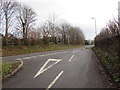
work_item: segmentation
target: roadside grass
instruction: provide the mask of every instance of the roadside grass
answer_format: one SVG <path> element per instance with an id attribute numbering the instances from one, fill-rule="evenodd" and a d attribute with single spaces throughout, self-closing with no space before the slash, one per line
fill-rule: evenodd
<path id="1" fill-rule="evenodd" d="M 93 50 L 96 54 L 98 58 L 103 66 L 106 72 L 111 78 L 114 84 L 119 88 L 120 88 L 120 61 L 116 58 L 118 57 L 111 57 L 107 55 L 109 54 L 105 53 L 99 49 L 98 49 L 94 47 Z"/>
<path id="2" fill-rule="evenodd" d="M 2 67 L 0 69 L 0 76 L 2 76 L 2 79 L 5 79 L 7 75 L 12 73 L 20 64 L 20 62 L 18 61 L 15 62 L 3 63 L 0 64 Z"/>
<path id="3" fill-rule="evenodd" d="M 71 45 L 67 46 L 69 45 L 59 44 L 50 44 L 46 45 L 42 44 L 41 45 L 37 45 L 25 46 L 5 46 L 7 47 L 3 46 L 2 49 L 2 56 L 9 56 L 16 55 L 25 54 L 39 52 L 51 51 L 56 50 L 61 50 L 65 49 L 76 48 L 84 46 L 85 45 Z"/>

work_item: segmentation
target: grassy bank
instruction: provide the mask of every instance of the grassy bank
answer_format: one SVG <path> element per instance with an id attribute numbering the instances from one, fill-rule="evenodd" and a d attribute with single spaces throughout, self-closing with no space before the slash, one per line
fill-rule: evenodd
<path id="1" fill-rule="evenodd" d="M 0 74 L 2 77 L 3 80 L 7 75 L 12 73 L 20 64 L 20 62 L 18 61 L 16 62 L 5 63 L 1 63 L 2 68 L 1 66 L 0 70 Z"/>
<path id="2" fill-rule="evenodd" d="M 116 86 L 120 88 L 120 63 L 117 58 L 118 57 L 111 57 L 106 54 L 108 53 L 105 53 L 99 49 L 95 48 L 93 48 L 93 49 L 101 63 L 105 70 L 107 74 L 111 77 L 112 81 Z"/>
<path id="3" fill-rule="evenodd" d="M 39 52 L 49 51 L 58 50 L 66 49 L 73 48 L 77 48 L 82 46 L 84 45 L 71 45 L 67 46 L 69 45 L 59 44 L 50 44 L 46 45 L 42 44 L 40 45 L 26 46 L 7 46 L 2 48 L 2 56 L 9 56 L 16 55 L 25 54 Z"/>

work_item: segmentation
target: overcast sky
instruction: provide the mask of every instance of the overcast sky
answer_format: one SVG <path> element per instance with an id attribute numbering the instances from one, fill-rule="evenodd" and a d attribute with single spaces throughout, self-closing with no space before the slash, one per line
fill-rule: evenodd
<path id="1" fill-rule="evenodd" d="M 118 1 L 120 0 L 17 0 L 19 1 L 26 4 L 31 6 L 35 11 L 37 13 L 37 17 L 38 21 L 37 20 L 37 25 L 41 24 L 43 22 L 48 19 L 48 17 L 54 13 L 57 17 L 58 20 L 64 20 L 75 26 L 80 26 L 83 31 L 85 35 L 86 39 L 94 39 L 95 33 L 94 24 L 94 20 L 90 18 L 95 17 L 96 17 L 97 25 L 97 32 L 100 32 L 101 28 L 103 28 L 109 20 L 113 20 L 113 18 L 117 18 Z"/>

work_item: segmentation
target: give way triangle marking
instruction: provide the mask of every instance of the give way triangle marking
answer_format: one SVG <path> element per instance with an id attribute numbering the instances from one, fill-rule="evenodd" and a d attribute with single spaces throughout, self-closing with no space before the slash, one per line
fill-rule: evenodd
<path id="1" fill-rule="evenodd" d="M 45 63 L 36 74 L 33 78 L 35 78 L 43 73 L 49 69 L 56 64 L 62 60 L 63 59 L 48 59 Z M 55 63 L 52 64 L 47 67 L 46 66 L 50 61 L 54 61 Z M 45 67 L 46 67 L 46 68 L 45 69 Z"/>

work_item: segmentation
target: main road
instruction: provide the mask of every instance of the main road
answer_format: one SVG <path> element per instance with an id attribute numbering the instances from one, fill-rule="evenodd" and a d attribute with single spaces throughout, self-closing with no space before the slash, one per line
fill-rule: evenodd
<path id="1" fill-rule="evenodd" d="M 5 57 L 4 56 L 3 61 L 10 61 L 19 60 L 23 60 L 24 64 L 23 68 L 10 78 L 9 78 L 3 82 L 3 88 L 48 88 L 46 89 L 53 88 L 105 88 L 105 86 L 101 77 L 99 73 L 99 65 L 96 57 L 94 53 L 91 49 L 92 46 L 86 46 L 84 47 L 71 49 L 63 50 L 51 51 L 47 52 L 37 53 L 22 55 L 13 56 Z"/>

